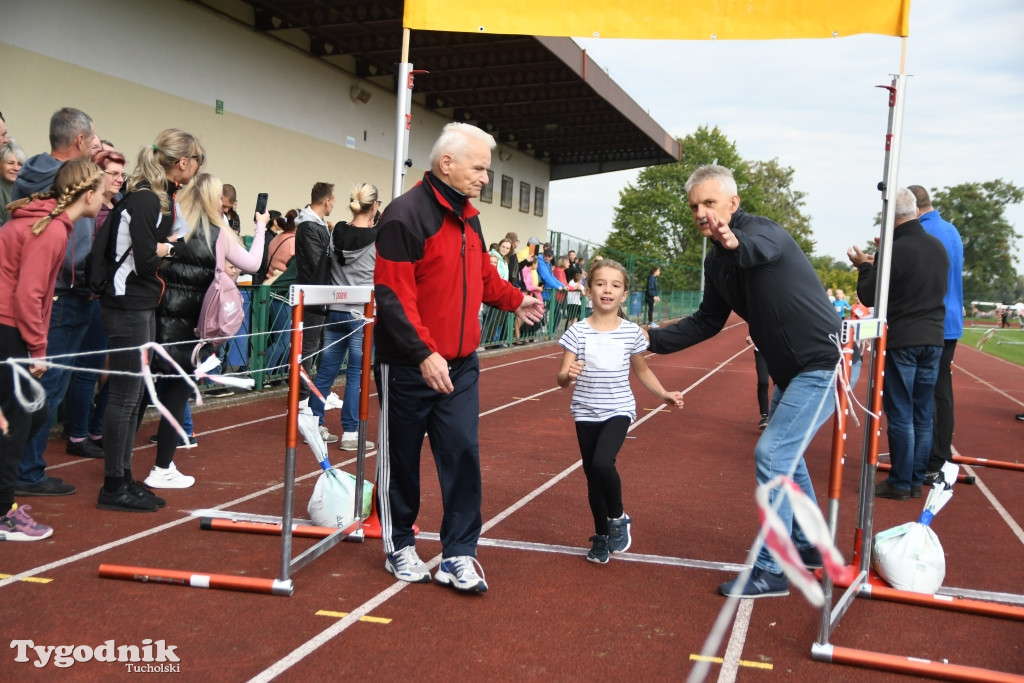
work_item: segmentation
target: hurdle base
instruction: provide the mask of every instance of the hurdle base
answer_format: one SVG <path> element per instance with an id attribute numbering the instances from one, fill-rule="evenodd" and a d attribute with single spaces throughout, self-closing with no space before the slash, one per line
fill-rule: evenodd
<path id="1" fill-rule="evenodd" d="M 196 588 L 228 590 L 269 594 L 281 596 L 289 596 L 293 594 L 294 586 L 292 580 L 266 579 L 155 568 L 105 564 L 101 564 L 98 571 L 101 578 L 129 580 L 145 583 L 156 583 Z"/>

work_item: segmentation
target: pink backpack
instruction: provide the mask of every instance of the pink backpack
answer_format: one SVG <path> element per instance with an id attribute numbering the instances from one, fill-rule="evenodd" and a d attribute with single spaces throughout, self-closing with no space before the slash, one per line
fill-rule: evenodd
<path id="1" fill-rule="evenodd" d="M 225 252 L 227 248 L 224 242 L 227 238 L 222 228 L 219 234 L 215 249 L 216 269 L 215 276 L 204 297 L 195 333 L 204 342 L 216 347 L 221 345 L 236 334 L 243 324 L 245 315 L 241 295 L 235 282 L 224 272 Z"/>

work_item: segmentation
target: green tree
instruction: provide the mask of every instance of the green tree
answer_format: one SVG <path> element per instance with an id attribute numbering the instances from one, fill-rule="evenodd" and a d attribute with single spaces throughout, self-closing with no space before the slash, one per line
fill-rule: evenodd
<path id="1" fill-rule="evenodd" d="M 990 300 L 1012 301 L 1019 284 L 1013 253 L 1016 242 L 1021 236 L 1005 218 L 1004 210 L 1007 205 L 1024 202 L 1024 190 L 1008 182 L 999 179 L 982 183 L 966 183 L 941 189 L 932 188 L 931 193 L 933 204 L 942 217 L 957 227 L 964 244 L 964 302 L 975 300 Z"/>
<path id="2" fill-rule="evenodd" d="M 792 183 L 795 172 L 793 168 L 781 166 L 776 158 L 766 162 L 756 161 L 748 163 L 749 180 L 747 184 L 738 188 L 742 203 L 742 208 L 747 212 L 764 216 L 774 221 L 790 233 L 804 252 L 810 257 L 813 253 L 815 244 L 812 235 L 809 218 L 802 213 L 806 193 L 793 189 Z"/>

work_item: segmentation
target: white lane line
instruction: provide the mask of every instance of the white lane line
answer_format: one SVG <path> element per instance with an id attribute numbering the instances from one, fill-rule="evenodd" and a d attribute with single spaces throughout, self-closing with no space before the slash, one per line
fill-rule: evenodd
<path id="1" fill-rule="evenodd" d="M 264 683 L 272 680 L 314 652 L 320 647 L 358 622 L 361 617 L 365 616 L 405 588 L 408 584 L 401 581 L 397 582 L 350 612 L 348 616 L 333 624 L 251 679 L 249 683 Z M 481 535 L 486 532 L 582 466 L 582 462 L 578 460 L 570 466 L 485 523 L 482 528 Z M 747 352 L 744 348 L 709 372 L 681 393 L 685 394 L 699 385 L 723 366 L 741 354 Z M 662 405 L 637 420 L 628 428 L 630 432 L 655 415 L 666 406 Z M 440 563 L 442 557 L 440 553 L 424 563 L 431 568 Z M 542 395 L 560 388 L 556 387 L 536 394 Z M 522 399 L 507 405 L 513 405 L 526 399 Z"/>
<path id="2" fill-rule="evenodd" d="M 722 666 L 718 679 L 718 683 L 734 683 L 738 674 L 740 661 L 749 625 L 753 607 L 753 599 L 741 599 L 739 604 L 732 632 L 724 654 Z"/>
<path id="3" fill-rule="evenodd" d="M 986 380 L 958 366 L 954 365 L 954 373 L 961 373 L 965 374 L 988 388 L 1020 406 L 1024 407 L 1024 402 L 1018 399 L 1004 391 L 998 388 Z"/>

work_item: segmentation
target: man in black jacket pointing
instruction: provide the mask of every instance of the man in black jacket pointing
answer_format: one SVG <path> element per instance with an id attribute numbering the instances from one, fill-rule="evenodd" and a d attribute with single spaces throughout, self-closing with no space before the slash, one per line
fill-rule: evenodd
<path id="1" fill-rule="evenodd" d="M 756 479 L 759 485 L 791 470 L 794 481 L 812 500 L 816 499 L 803 456 L 805 446 L 832 412 L 835 370 L 839 361 L 838 339 L 841 324 L 811 264 L 790 234 L 768 218 L 745 213 L 740 207 L 737 187 L 730 169 L 711 164 L 695 170 L 686 183 L 690 208 L 701 234 L 714 242 L 705 260 L 705 294 L 698 311 L 672 325 L 649 331 L 651 352 L 662 354 L 682 350 L 714 336 L 722 329 L 733 310 L 748 322 L 751 338 L 766 361 L 775 386 L 769 413 L 770 419 L 755 448 Z M 724 595 L 750 598 L 788 596 L 788 579 L 766 548 L 762 548 L 747 581 L 741 585 L 738 579 L 721 584 L 718 591 Z M 821 565 L 820 555 L 795 523 L 788 500 L 783 500 L 777 511 L 807 566 Z"/>

